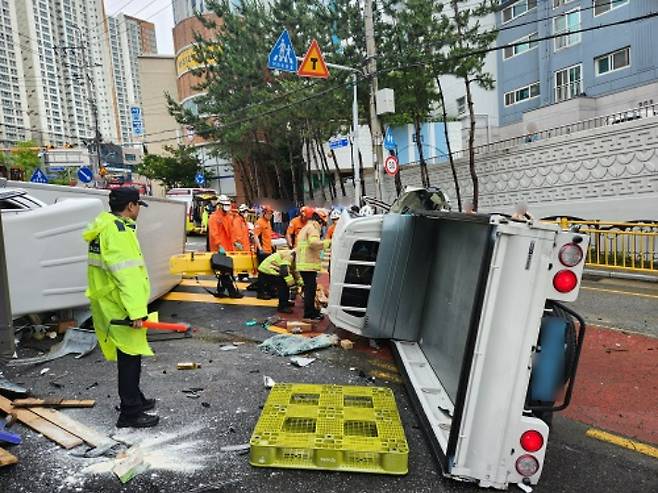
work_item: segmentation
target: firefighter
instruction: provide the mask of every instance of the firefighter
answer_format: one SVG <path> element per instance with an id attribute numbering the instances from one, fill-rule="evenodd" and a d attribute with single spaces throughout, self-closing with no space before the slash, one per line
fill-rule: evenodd
<path id="1" fill-rule="evenodd" d="M 286 231 L 286 238 L 288 245 L 291 249 L 296 247 L 296 239 L 299 233 L 303 227 L 307 224 L 308 218 L 312 215 L 313 209 L 307 206 L 302 206 L 299 211 L 299 215 L 293 218 L 290 222 L 288 227 Z"/>
<path id="2" fill-rule="evenodd" d="M 258 267 L 259 274 L 258 279 L 259 290 L 257 298 L 262 299 L 271 299 L 271 293 L 276 289 L 278 300 L 278 304 L 277 311 L 281 313 L 292 313 L 292 309 L 293 303 L 289 303 L 290 288 L 296 285 L 300 286 L 304 284 L 296 269 L 295 261 L 296 253 L 294 250 L 281 250 L 269 255 Z"/>
<path id="3" fill-rule="evenodd" d="M 233 239 L 233 218 L 231 214 L 231 200 L 225 195 L 218 196 L 218 205 L 215 211 L 211 216 L 209 220 L 208 241 L 209 239 L 209 251 L 224 253 L 234 250 Z M 242 298 L 243 296 L 236 287 L 232 275 L 226 272 L 217 274 L 218 280 L 216 296 L 223 297 L 227 295 L 231 298 Z"/>
<path id="4" fill-rule="evenodd" d="M 247 252 L 253 255 L 252 249 L 251 247 L 250 232 L 246 216 L 248 209 L 247 204 L 241 204 L 234 213 L 232 238 L 234 249 L 237 251 Z M 238 280 L 244 281 L 248 281 L 249 277 L 247 273 L 242 272 L 238 274 Z"/>
<path id="5" fill-rule="evenodd" d="M 88 288 L 85 295 L 90 299 L 93 324 L 104 357 L 109 361 L 117 361 L 118 375 L 118 391 L 120 399 L 120 413 L 116 426 L 141 428 L 152 427 L 158 424 L 158 416 L 145 413 L 155 407 L 156 401 L 145 397 L 140 388 L 141 356 L 153 356 L 142 322 L 147 318 L 147 306 L 150 295 L 150 283 L 135 228 L 140 206 L 148 207 L 140 198 L 137 188 L 123 187 L 111 191 L 109 197 L 110 213 L 102 212 L 82 235 L 88 245 Z M 132 320 L 132 326 L 110 325 L 110 320 Z"/>
<path id="6" fill-rule="evenodd" d="M 320 252 L 329 247 L 331 240 L 321 240 L 321 233 L 322 227 L 326 224 L 328 216 L 325 210 L 317 209 L 313 213 L 307 224 L 299 233 L 297 240 L 297 251 L 296 266 L 303 280 L 304 286 L 304 318 L 312 320 L 320 320 L 324 318 L 315 307 L 315 300 L 317 285 L 317 275 L 321 267 Z"/>
<path id="7" fill-rule="evenodd" d="M 332 224 L 328 227 L 326 234 L 326 238 L 331 240 L 332 238 L 333 240 L 333 235 L 340 217 L 340 213 L 338 210 L 334 209 L 331 213 L 330 218 L 332 220 Z"/>
<path id="8" fill-rule="evenodd" d="M 272 245 L 272 227 L 271 222 L 273 209 L 269 206 L 265 205 L 262 209 L 261 217 L 257 221 L 254 230 L 254 240 L 256 247 L 257 255 L 259 264 L 268 256 L 273 252 Z"/>

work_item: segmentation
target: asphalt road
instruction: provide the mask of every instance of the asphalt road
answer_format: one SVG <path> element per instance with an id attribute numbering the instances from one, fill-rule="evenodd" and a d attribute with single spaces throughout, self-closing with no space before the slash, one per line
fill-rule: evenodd
<path id="1" fill-rule="evenodd" d="M 658 283 L 654 283 L 602 278 L 594 279 L 584 279 L 577 302 L 571 303 L 575 310 L 582 314 L 588 323 L 609 327 L 633 331 L 654 337 L 658 337 Z"/>
<path id="2" fill-rule="evenodd" d="M 158 399 L 157 411 L 163 420 L 158 428 L 144 432 L 116 430 L 113 425 L 116 418 L 115 367 L 103 360 L 98 351 L 80 360 L 66 358 L 48 363 L 49 372 L 40 376 L 41 367 L 9 370 L 8 375 L 16 382 L 28 385 L 36 395 L 62 395 L 97 399 L 97 405 L 93 409 L 67 410 L 67 414 L 96 429 L 129 443 L 141 442 L 154 468 L 138 476 L 123 487 L 110 472 L 103 472 L 105 459 L 81 459 L 19 425 L 15 425 L 25 442 L 11 451 L 21 459 L 19 465 L 0 469 L 0 490 L 8 493 L 101 492 L 137 491 L 142 492 L 291 492 L 295 491 L 341 493 L 400 491 L 409 492 L 449 492 L 482 491 L 475 486 L 443 478 L 431 453 L 403 385 L 378 379 L 374 383 L 363 376 L 380 367 L 382 362 L 363 353 L 332 348 L 316 352 L 319 359 L 307 368 L 292 367 L 287 359 L 262 353 L 255 344 L 273 334 L 259 327 L 246 327 L 243 322 L 252 318 L 261 319 L 271 314 L 272 309 L 183 302 L 160 302 L 158 308 L 163 319 L 187 321 L 200 330 L 191 338 L 153 342 L 156 357 L 145 359 L 143 375 L 143 390 Z M 267 395 L 262 381 L 265 374 L 279 382 L 381 385 L 393 388 L 409 445 L 409 473 L 403 477 L 381 475 L 250 467 L 247 455 L 219 451 L 221 446 L 247 443 Z M 535 492 L 564 492 L 581 491 L 643 493 L 658 490 L 658 460 L 588 438 L 584 434 L 588 426 L 557 416 L 554 422 L 542 479 Z M 176 371 L 175 366 L 178 361 L 196 361 L 203 365 L 197 371 Z M 219 350 L 228 341 L 245 342 L 232 352 Z M 183 391 L 194 387 L 200 388 L 198 399 L 188 398 Z M 22 348 L 21 355 L 32 355 L 33 351 Z"/>

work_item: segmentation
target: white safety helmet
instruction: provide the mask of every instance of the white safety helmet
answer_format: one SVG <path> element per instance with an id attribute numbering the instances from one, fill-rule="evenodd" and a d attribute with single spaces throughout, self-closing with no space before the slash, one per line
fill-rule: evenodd
<path id="1" fill-rule="evenodd" d="M 336 209 L 335 209 L 331 212 L 330 219 L 333 220 L 338 220 L 340 217 L 340 212 Z"/>
<path id="2" fill-rule="evenodd" d="M 238 211 L 241 213 L 247 212 L 249 208 L 248 207 L 247 205 L 243 203 L 239 206 Z"/>
<path id="3" fill-rule="evenodd" d="M 374 215 L 375 212 L 373 207 L 367 204 L 360 209 L 359 214 L 362 216 L 370 216 Z"/>
<path id="4" fill-rule="evenodd" d="M 225 195 L 223 194 L 219 196 L 218 199 L 219 204 L 224 205 L 230 205 L 231 203 L 230 199 Z"/>

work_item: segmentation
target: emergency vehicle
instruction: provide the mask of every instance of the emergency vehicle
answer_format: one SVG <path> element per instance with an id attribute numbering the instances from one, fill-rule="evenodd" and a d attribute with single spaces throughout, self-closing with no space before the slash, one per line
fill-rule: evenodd
<path id="1" fill-rule="evenodd" d="M 363 217 L 344 211 L 333 238 L 328 316 L 336 326 L 366 337 L 391 339 L 414 405 L 445 476 L 503 490 L 512 482 L 523 487 L 538 484 L 549 438 L 552 414 L 565 408 L 571 399 L 577 365 L 585 333 L 584 319 L 562 303 L 577 299 L 589 237 L 574 231 L 563 231 L 556 225 L 527 220 L 516 221 L 502 215 L 467 214 L 444 211 L 440 200 L 428 202 L 426 191 L 416 192 L 424 198 L 402 197 L 388 214 Z"/>

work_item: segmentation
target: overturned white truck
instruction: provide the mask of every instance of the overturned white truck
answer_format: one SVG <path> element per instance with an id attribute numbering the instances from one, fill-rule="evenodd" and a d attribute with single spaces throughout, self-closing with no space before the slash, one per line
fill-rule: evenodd
<path id="1" fill-rule="evenodd" d="M 516 221 L 501 215 L 475 215 L 428 210 L 403 210 L 399 213 L 361 217 L 344 213 L 334 236 L 331 260 L 331 284 L 328 312 L 333 324 L 363 336 L 391 339 L 418 415 L 446 477 L 476 482 L 481 486 L 505 489 L 509 483 L 536 485 L 542 472 L 552 414 L 568 406 L 585 331 L 583 319 L 559 302 L 576 300 L 589 238 L 574 231 L 561 231 L 557 226 L 531 221 Z"/>

